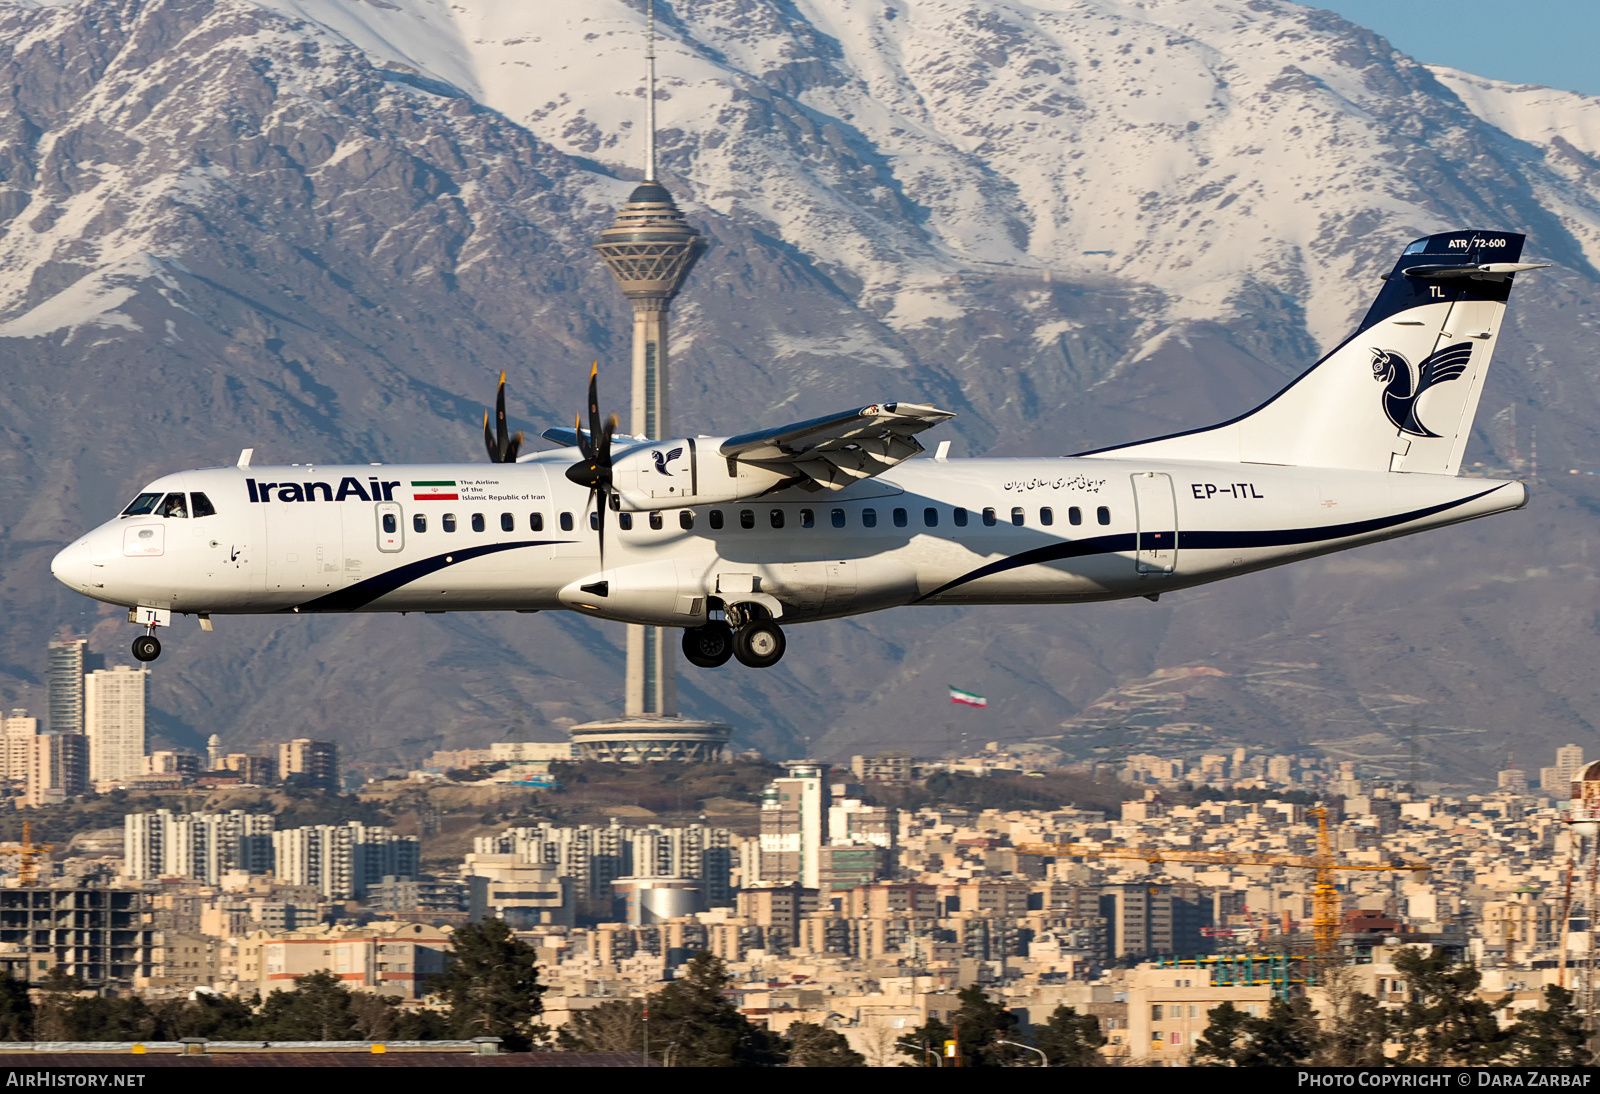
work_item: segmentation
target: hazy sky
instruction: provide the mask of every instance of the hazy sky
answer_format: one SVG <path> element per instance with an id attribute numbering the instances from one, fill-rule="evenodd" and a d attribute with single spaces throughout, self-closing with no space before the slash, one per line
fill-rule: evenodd
<path id="1" fill-rule="evenodd" d="M 1494 79 L 1518 83 L 1533 83 L 1600 96 L 1600 58 L 1595 50 L 1600 41 L 1600 4 L 1593 0 L 1301 0 L 1311 6 L 1327 9 L 1383 35 L 1398 49 L 1424 63 L 1446 65 Z"/>

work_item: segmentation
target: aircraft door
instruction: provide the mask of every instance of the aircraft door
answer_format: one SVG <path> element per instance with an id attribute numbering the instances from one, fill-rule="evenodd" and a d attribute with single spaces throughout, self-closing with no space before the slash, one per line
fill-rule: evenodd
<path id="1" fill-rule="evenodd" d="M 1172 573 L 1176 567 L 1176 544 L 1177 522 L 1175 496 L 1171 477 L 1165 473 L 1143 472 L 1132 475 L 1137 523 L 1136 571 L 1141 575 Z"/>
<path id="2" fill-rule="evenodd" d="M 381 502 L 376 505 L 377 541 L 379 552 L 396 553 L 404 548 L 404 517 L 400 504 L 393 502 Z"/>

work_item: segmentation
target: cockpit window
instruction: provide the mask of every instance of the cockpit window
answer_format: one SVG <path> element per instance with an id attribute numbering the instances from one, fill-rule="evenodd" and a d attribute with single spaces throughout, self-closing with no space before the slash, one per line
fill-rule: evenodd
<path id="1" fill-rule="evenodd" d="M 166 495 L 160 506 L 159 515 L 166 517 L 183 518 L 188 519 L 188 510 L 185 495 L 180 492 L 174 492 Z"/>
<path id="2" fill-rule="evenodd" d="M 216 511 L 209 499 L 204 493 L 192 492 L 190 498 L 194 518 L 216 515 Z"/>
<path id="3" fill-rule="evenodd" d="M 156 507 L 162 496 L 159 492 L 152 493 L 140 493 L 123 512 L 122 515 L 143 515 L 151 513 Z"/>

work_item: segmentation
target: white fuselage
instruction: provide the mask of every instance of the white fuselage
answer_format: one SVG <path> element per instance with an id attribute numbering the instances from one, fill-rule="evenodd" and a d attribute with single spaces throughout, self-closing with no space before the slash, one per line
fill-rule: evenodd
<path id="1" fill-rule="evenodd" d="M 788 489 L 756 500 L 606 516 L 604 567 L 588 494 L 563 476 L 576 457 L 570 448 L 513 464 L 218 468 L 166 475 L 145 492 L 203 492 L 215 508 L 214 516 L 117 516 L 59 553 L 52 570 L 68 586 L 109 603 L 197 614 L 344 611 L 396 612 L 572 609 L 607 619 L 693 627 L 720 601 L 756 600 L 785 622 L 843 616 L 900 605 L 1065 603 L 1153 595 L 1300 559 L 1520 507 L 1528 496 L 1521 482 L 1282 466 L 1093 458 L 914 460 L 839 492 Z"/>

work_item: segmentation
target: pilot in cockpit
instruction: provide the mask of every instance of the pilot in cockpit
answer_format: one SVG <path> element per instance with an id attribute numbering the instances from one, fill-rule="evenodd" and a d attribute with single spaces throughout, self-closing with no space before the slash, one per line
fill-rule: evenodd
<path id="1" fill-rule="evenodd" d="M 161 506 L 160 515 L 166 517 L 188 518 L 188 515 L 184 493 L 179 492 L 168 493 Z"/>

